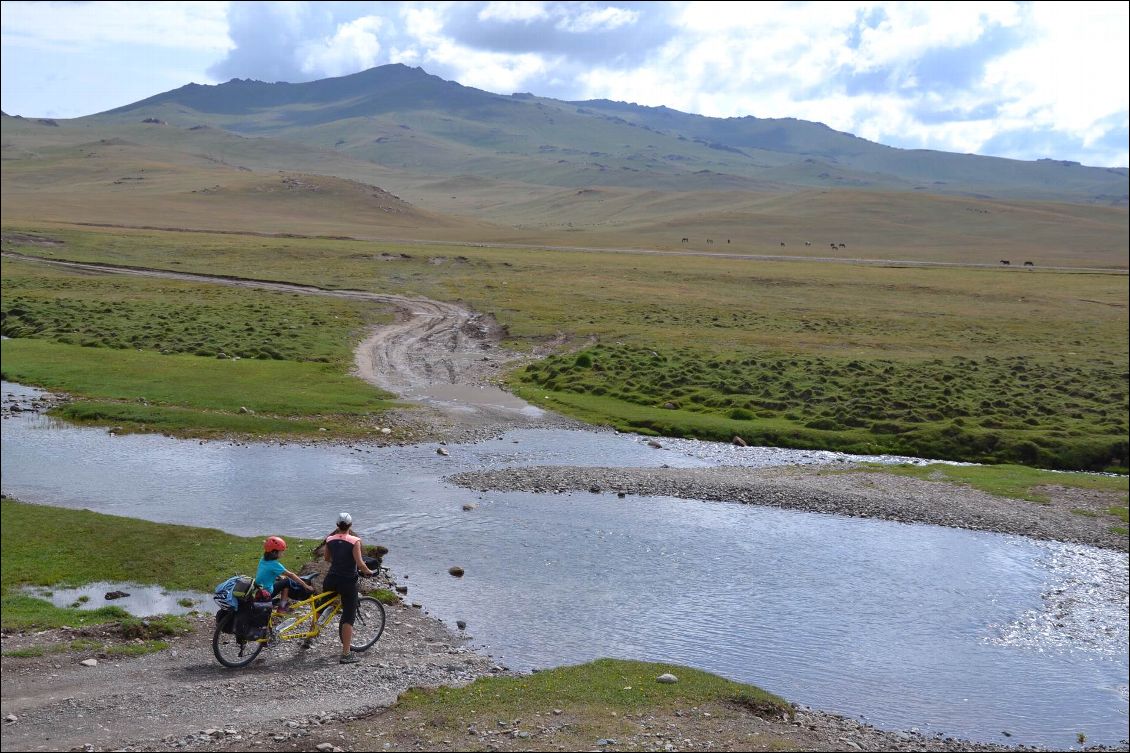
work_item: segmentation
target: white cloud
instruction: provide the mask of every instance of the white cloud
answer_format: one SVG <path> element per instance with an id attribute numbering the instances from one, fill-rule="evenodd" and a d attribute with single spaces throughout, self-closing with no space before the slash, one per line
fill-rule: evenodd
<path id="1" fill-rule="evenodd" d="M 602 8 L 585 8 L 577 15 L 566 15 L 557 22 L 556 27 L 560 30 L 576 33 L 582 33 L 611 30 L 636 23 L 640 12 L 610 6 Z"/>
<path id="2" fill-rule="evenodd" d="M 1005 108 L 1005 116 L 1019 121 L 1029 119 L 1042 126 L 1082 132 L 1103 116 L 1127 110 L 1130 87 L 1127 63 L 1127 27 L 1130 22 L 1130 6 L 1124 3 L 1101 3 L 1096 5 L 1042 6 L 1034 7 L 1034 34 L 1029 44 L 1002 57 L 988 66 L 986 85 L 1009 95 L 1010 101 Z"/>
<path id="3" fill-rule="evenodd" d="M 930 49 L 966 45 L 977 41 L 989 25 L 1014 26 L 1020 21 L 1019 13 L 1014 3 L 966 3 L 939 2 L 935 3 L 895 3 L 883 5 L 884 19 L 874 27 L 862 31 L 858 52 L 852 56 L 851 64 L 858 70 L 872 70 L 880 66 L 913 61 Z"/>
<path id="4" fill-rule="evenodd" d="M 548 15 L 543 2 L 496 1 L 487 3 L 477 14 L 478 20 L 511 21 L 529 22 L 546 18 Z"/>
<path id="5" fill-rule="evenodd" d="M 377 64 L 381 47 L 378 35 L 384 23 L 383 19 L 375 16 L 367 16 L 339 25 L 334 35 L 302 45 L 299 50 L 301 68 L 304 72 L 321 74 L 327 76 L 339 76 L 370 68 Z"/>

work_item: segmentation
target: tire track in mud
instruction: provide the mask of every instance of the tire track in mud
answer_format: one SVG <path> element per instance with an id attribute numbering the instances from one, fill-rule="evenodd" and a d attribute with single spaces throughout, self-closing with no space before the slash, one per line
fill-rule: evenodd
<path id="1" fill-rule="evenodd" d="M 354 350 L 355 374 L 369 383 L 411 401 L 424 403 L 450 414 L 467 417 L 483 413 L 506 422 L 528 425 L 548 415 L 493 384 L 491 377 L 519 356 L 501 347 L 502 328 L 491 318 L 456 304 L 415 297 L 347 289 L 336 290 L 301 284 L 231 276 L 181 272 L 154 268 L 48 259 L 4 251 L 2 257 L 95 274 L 126 275 L 364 301 L 396 310 L 393 324 L 375 326 Z"/>

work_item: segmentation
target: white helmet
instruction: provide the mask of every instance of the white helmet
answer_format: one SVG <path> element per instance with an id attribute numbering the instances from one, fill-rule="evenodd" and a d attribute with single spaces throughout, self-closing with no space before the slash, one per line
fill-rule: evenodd
<path id="1" fill-rule="evenodd" d="M 348 526 L 353 524 L 352 516 L 349 513 L 343 512 L 339 514 L 337 521 L 339 525 L 343 524 Z"/>

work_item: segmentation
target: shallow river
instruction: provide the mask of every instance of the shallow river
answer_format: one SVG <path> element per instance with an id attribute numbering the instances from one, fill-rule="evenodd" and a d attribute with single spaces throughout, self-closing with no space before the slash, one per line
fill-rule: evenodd
<path id="1" fill-rule="evenodd" d="M 449 446 L 442 457 L 433 445 L 382 448 L 202 443 L 149 435 L 113 436 L 99 429 L 77 429 L 26 412 L 2 422 L 2 491 L 17 498 L 159 521 L 215 527 L 240 535 L 325 535 L 340 510 L 352 512 L 363 541 L 390 547 L 386 563 L 410 590 L 408 598 L 449 623 L 464 619 L 475 643 L 513 669 L 548 667 L 607 656 L 684 663 L 766 688 L 799 703 L 863 719 L 877 726 L 1066 749 L 1084 732 L 1088 743 L 1115 743 L 1128 737 L 1127 556 L 1119 553 L 995 534 L 711 502 L 604 494 L 477 493 L 447 484 L 441 478 L 468 469 L 548 464 L 688 467 L 740 462 L 763 465 L 829 461 L 830 453 L 764 450 L 667 440 L 659 451 L 637 436 L 557 430 L 520 430 L 477 444 Z M 5 383 L 3 393 L 31 394 L 25 388 Z M 453 564 L 465 569 L 463 579 L 446 574 Z M 248 571 L 258 555 L 248 551 Z"/>

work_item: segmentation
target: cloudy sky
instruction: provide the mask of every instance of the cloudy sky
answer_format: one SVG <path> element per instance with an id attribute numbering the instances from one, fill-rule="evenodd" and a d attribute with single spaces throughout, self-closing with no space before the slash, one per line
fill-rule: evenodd
<path id="1" fill-rule="evenodd" d="M 523 91 L 568 100 L 607 98 L 713 116 L 793 117 L 816 121 L 883 144 L 1030 159 L 1049 157 L 1103 166 L 1128 166 L 1130 4 L 1074 2 L 750 2 L 2 2 L 2 110 L 13 115 L 66 118 L 99 112 L 192 82 L 217 83 L 234 78 L 297 82 L 342 75 L 396 61 L 463 84 L 502 94 Z"/>

